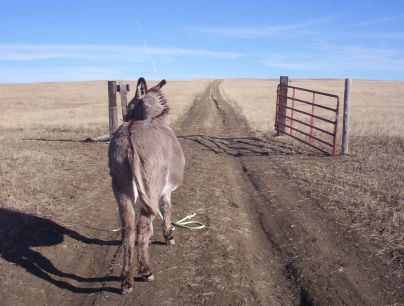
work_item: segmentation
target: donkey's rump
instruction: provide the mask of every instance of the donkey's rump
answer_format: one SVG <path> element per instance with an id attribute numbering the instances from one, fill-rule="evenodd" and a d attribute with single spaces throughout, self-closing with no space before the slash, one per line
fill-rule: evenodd
<path id="1" fill-rule="evenodd" d="M 164 195 L 164 191 L 169 192 L 176 189 L 182 183 L 185 161 L 180 145 L 172 129 L 158 119 L 151 119 L 153 120 L 135 121 L 129 126 L 131 142 L 136 151 L 141 162 L 142 169 L 145 175 L 144 180 L 147 185 L 155 190 L 149 192 L 157 196 L 157 202 Z"/>

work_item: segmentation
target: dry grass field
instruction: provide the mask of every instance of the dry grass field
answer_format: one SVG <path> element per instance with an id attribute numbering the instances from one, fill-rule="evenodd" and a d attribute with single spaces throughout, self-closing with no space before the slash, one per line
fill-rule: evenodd
<path id="1" fill-rule="evenodd" d="M 85 220 L 84 214 L 94 204 L 92 219 L 105 221 L 105 214 L 97 209 L 99 199 L 105 196 L 106 183 L 109 179 L 106 161 L 106 143 L 83 143 L 87 137 L 94 138 L 108 133 L 107 84 L 104 80 L 91 82 L 20 84 L 0 84 L 0 104 L 2 108 L 0 115 L 0 208 L 46 217 L 52 220 Z M 351 132 L 350 155 L 330 157 L 310 153 L 311 149 L 299 149 L 293 154 L 265 154 L 299 190 L 296 194 L 301 194 L 322 211 L 328 222 L 344 229 L 344 240 L 365 242 L 372 254 L 391 267 L 387 272 L 395 279 L 404 280 L 404 153 L 404 82 L 353 80 L 351 103 Z M 258 140 L 257 147 L 280 142 L 279 146 L 305 148 L 286 136 L 278 138 L 271 137 L 274 122 L 277 80 L 225 79 L 216 83 L 223 99 L 245 118 L 251 130 L 255 132 L 246 138 Z M 193 104 L 194 99 L 212 83 L 208 80 L 168 81 L 163 90 L 168 99 L 175 127 L 179 124 Z M 343 98 L 343 80 L 292 80 L 292 85 L 336 94 Z M 211 107 L 200 119 L 198 134 L 206 132 L 205 138 L 217 141 L 215 150 L 226 141 L 232 141 L 234 134 L 214 138 L 215 124 L 220 112 L 213 116 Z M 23 278 L 24 274 L 5 267 L 10 264 L 0 259 L 0 278 L 10 280 Z M 206 171 L 192 173 L 192 182 L 197 185 L 202 172 L 208 183 L 215 179 Z M 190 132 L 185 132 L 184 140 L 195 145 L 202 141 Z M 217 199 L 226 203 L 228 195 L 219 186 L 215 186 Z M 218 156 L 216 179 L 226 185 L 224 177 L 220 177 L 221 167 L 226 158 L 220 160 Z M 195 156 L 202 159 L 209 151 L 209 146 L 204 146 Z M 231 202 L 226 209 L 236 214 L 239 204 Z M 49 248 L 49 257 L 53 256 L 56 263 L 59 249 Z M 198 160 L 187 160 L 187 167 L 196 167 Z M 190 192 L 205 193 L 199 186 L 193 186 Z M 208 92 L 205 98 L 198 100 L 205 104 L 212 96 Z M 192 117 L 188 118 L 187 124 L 192 132 Z M 209 130 L 202 123 L 209 119 Z M 223 218 L 218 211 L 214 218 Z M 135 83 L 131 82 L 131 90 L 135 89 Z M 243 135 L 239 134 L 239 141 L 243 142 Z"/>
<path id="2" fill-rule="evenodd" d="M 96 137 L 108 133 L 108 114 L 107 81 L 94 81 L 92 82 L 50 83 L 20 84 L 0 84 L 0 99 L 3 110 L 0 115 L 0 138 L 6 138 L 18 136 L 20 138 L 61 138 L 78 140 L 87 137 Z M 203 79 L 196 81 L 169 81 L 163 90 L 170 102 L 172 117 L 174 122 L 186 112 L 192 103 L 196 93 L 202 91 L 207 84 Z M 131 91 L 135 90 L 135 81 L 130 81 Z M 128 92 L 128 98 L 132 98 L 135 92 Z M 157 82 L 150 81 L 150 86 Z M 119 111 L 119 118 L 122 119 Z"/>

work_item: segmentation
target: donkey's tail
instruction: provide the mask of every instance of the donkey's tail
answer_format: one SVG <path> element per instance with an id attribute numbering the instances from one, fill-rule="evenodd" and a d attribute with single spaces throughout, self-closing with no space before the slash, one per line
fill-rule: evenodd
<path id="1" fill-rule="evenodd" d="M 152 204 L 143 180 L 143 168 L 137 151 L 132 144 L 131 138 L 129 135 L 129 140 L 131 149 L 128 153 L 128 158 L 131 169 L 138 193 L 141 200 L 144 205 L 143 207 L 149 214 L 156 215 L 157 213 L 157 206 L 155 209 Z"/>

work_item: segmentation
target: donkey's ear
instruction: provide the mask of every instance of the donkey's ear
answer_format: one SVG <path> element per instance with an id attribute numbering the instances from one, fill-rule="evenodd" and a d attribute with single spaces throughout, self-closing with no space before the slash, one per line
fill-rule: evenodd
<path id="1" fill-rule="evenodd" d="M 156 85 L 149 90 L 151 91 L 160 91 L 163 86 L 167 83 L 165 79 L 164 79 L 161 81 Z"/>
<path id="2" fill-rule="evenodd" d="M 142 99 L 146 94 L 148 90 L 147 89 L 147 85 L 145 79 L 142 77 L 141 76 L 138 80 L 136 89 L 135 98 L 138 99 Z"/>

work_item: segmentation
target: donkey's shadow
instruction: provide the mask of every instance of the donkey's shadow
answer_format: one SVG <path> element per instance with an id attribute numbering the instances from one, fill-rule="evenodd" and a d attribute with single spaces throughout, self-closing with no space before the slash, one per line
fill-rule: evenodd
<path id="1" fill-rule="evenodd" d="M 81 282 L 98 282 L 119 281 L 120 277 L 112 276 L 88 278 L 79 276 L 75 274 L 63 272 L 54 266 L 53 263 L 39 252 L 31 248 L 34 247 L 42 247 L 58 245 L 63 242 L 65 236 L 68 236 L 83 243 L 101 245 L 119 245 L 120 241 L 107 241 L 85 237 L 79 233 L 62 226 L 48 219 L 20 212 L 0 208 L 0 253 L 3 259 L 23 268 L 28 272 L 63 289 L 76 293 L 93 293 L 103 291 L 116 293 L 120 293 L 121 289 L 110 287 L 86 288 L 74 286 L 68 282 L 56 279 L 54 277 L 64 278 Z M 59 257 L 63 257 L 62 253 Z"/>

